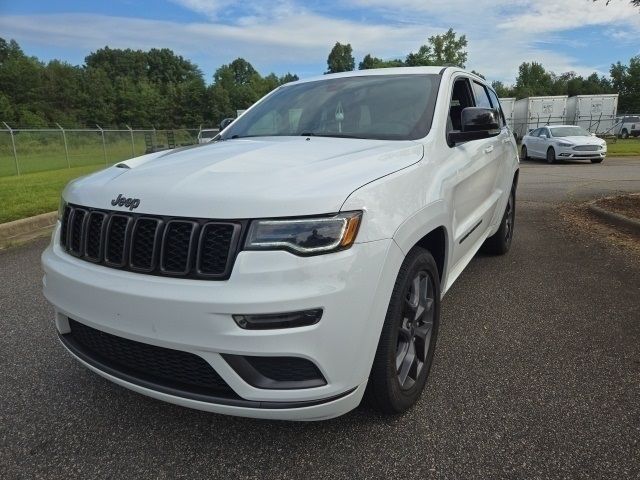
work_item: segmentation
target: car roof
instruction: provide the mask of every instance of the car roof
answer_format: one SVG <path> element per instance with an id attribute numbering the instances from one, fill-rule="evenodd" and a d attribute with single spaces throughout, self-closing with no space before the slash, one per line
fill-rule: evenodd
<path id="1" fill-rule="evenodd" d="M 316 81 L 335 78 L 344 78 L 353 77 L 391 75 L 424 74 L 440 74 L 448 67 L 444 66 L 429 66 L 425 67 L 400 67 L 358 70 L 330 74 L 320 75 L 284 84 L 290 85 Z M 464 72 L 475 77 L 477 76 L 457 67 L 449 67 L 459 71 Z"/>

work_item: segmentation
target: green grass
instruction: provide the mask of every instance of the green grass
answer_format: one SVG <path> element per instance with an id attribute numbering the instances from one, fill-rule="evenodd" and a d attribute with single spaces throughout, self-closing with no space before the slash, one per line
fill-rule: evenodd
<path id="1" fill-rule="evenodd" d="M 7 222 L 39 214 L 57 210 L 61 191 L 70 180 L 105 167 L 98 165 L 94 165 L 21 175 L 20 177 L 14 176 L 0 177 L 0 223 Z"/>
<path id="2" fill-rule="evenodd" d="M 640 138 L 630 138 L 628 139 L 617 139 L 617 141 L 608 144 L 608 150 L 607 154 L 610 156 L 640 156 Z"/>

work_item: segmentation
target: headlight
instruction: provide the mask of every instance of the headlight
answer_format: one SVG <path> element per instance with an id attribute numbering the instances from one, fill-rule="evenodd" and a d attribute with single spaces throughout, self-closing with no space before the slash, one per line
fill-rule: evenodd
<path id="1" fill-rule="evenodd" d="M 575 146 L 571 143 L 565 142 L 558 142 L 558 146 L 563 147 L 570 147 Z"/>
<path id="2" fill-rule="evenodd" d="M 298 255 L 314 255 L 327 253 L 348 248 L 354 243 L 363 213 L 358 211 L 342 213 L 330 216 L 290 219 L 254 220 L 251 224 L 245 246 L 246 250 L 286 250 Z"/>
<path id="3" fill-rule="evenodd" d="M 65 209 L 67 205 L 67 203 L 61 196 L 60 198 L 58 212 L 57 214 L 58 220 L 61 220 Z"/>

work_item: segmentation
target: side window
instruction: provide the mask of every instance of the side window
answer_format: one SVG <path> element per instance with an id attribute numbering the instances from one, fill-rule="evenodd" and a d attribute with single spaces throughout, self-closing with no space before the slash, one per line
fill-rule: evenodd
<path id="1" fill-rule="evenodd" d="M 476 106 L 486 108 L 492 108 L 491 102 L 488 95 L 486 88 L 481 84 L 474 81 L 473 86 L 476 102 Z"/>
<path id="2" fill-rule="evenodd" d="M 536 137 L 538 137 L 541 131 L 541 129 L 534 129 L 536 130 L 532 130 L 529 134 L 529 136 Z"/>
<path id="3" fill-rule="evenodd" d="M 506 125 L 506 120 L 498 98 L 494 91 L 490 89 L 488 89 L 488 91 L 492 106 L 494 109 L 498 110 L 500 116 L 500 120 L 501 122 L 500 126 L 503 127 Z"/>
<path id="4" fill-rule="evenodd" d="M 447 132 L 452 131 L 460 131 L 462 127 L 461 114 L 463 109 L 469 107 L 473 107 L 474 105 L 473 97 L 468 79 L 464 78 L 459 78 L 454 83 L 451 101 L 447 128 Z"/>

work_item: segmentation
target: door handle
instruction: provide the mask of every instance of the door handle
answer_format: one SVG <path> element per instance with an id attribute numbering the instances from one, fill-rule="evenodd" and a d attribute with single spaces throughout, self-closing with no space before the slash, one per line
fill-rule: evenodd
<path id="1" fill-rule="evenodd" d="M 493 145 L 487 147 L 483 150 L 485 154 L 487 154 L 491 153 L 494 149 Z"/>

